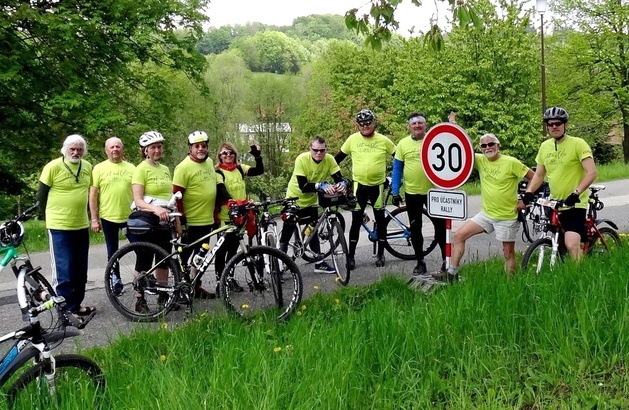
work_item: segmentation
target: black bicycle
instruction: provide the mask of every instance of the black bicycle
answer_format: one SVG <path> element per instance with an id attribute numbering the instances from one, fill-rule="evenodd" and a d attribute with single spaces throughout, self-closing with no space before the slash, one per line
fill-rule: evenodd
<path id="1" fill-rule="evenodd" d="M 131 320 L 145 322 L 158 320 L 171 311 L 184 306 L 186 315 L 191 314 L 194 297 L 194 284 L 209 268 L 217 252 L 225 242 L 226 235 L 237 235 L 240 252 L 227 262 L 223 272 L 216 273 L 220 278 L 218 293 L 229 310 L 245 317 L 250 317 L 263 310 L 271 309 L 278 320 L 288 318 L 302 300 L 302 278 L 298 267 L 287 255 L 274 248 L 266 246 L 250 246 L 247 237 L 254 238 L 257 232 L 256 215 L 262 209 L 253 202 L 244 200 L 231 203 L 229 214 L 232 224 L 219 228 L 190 244 L 183 243 L 176 239 L 171 240 L 175 250 L 169 253 L 159 246 L 148 242 L 134 242 L 121 247 L 108 262 L 105 273 L 105 289 L 111 303 L 124 316 Z M 195 249 L 189 261 L 181 261 L 181 253 L 188 248 Z M 158 283 L 155 273 L 167 271 L 168 283 Z M 209 245 L 210 238 L 222 234 L 211 249 Z M 114 288 L 114 284 L 120 280 L 123 285 L 122 293 Z M 173 231 L 172 219 L 168 227 Z"/>

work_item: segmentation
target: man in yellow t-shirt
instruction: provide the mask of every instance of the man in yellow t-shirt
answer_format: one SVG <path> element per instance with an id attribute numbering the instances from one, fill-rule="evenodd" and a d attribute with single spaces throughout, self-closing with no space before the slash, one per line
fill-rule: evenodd
<path id="1" fill-rule="evenodd" d="M 523 202 L 518 200 L 517 193 L 518 184 L 523 177 L 532 178 L 535 173 L 515 158 L 500 153 L 500 142 L 494 134 L 484 134 L 479 141 L 482 154 L 475 154 L 475 160 L 474 167 L 478 170 L 481 184 L 481 211 L 457 230 L 454 236 L 453 251 L 450 266 L 447 271 L 433 276 L 437 279 L 452 282 L 459 280 L 458 271 L 460 262 L 465 252 L 465 244 L 468 239 L 478 234 L 496 232 L 496 239 L 502 242 L 505 261 L 504 268 L 508 274 L 512 274 L 516 271 L 515 242 L 519 224 L 517 217 L 518 210 L 524 208 Z"/>
<path id="2" fill-rule="evenodd" d="M 424 260 L 423 249 L 424 238 L 422 232 L 422 211 L 427 205 L 428 191 L 434 186 L 425 174 L 421 161 L 421 152 L 427 128 L 425 114 L 414 112 L 408 115 L 408 125 L 411 135 L 399 141 L 393 162 L 392 185 L 393 205 L 399 206 L 401 202 L 400 189 L 403 184 L 404 190 L 407 214 L 410 221 L 411 241 L 417 260 L 417 264 L 413 271 L 414 276 L 428 275 Z M 446 236 L 446 230 L 445 219 L 439 218 L 434 218 L 435 237 L 440 247 L 442 259 L 445 262 Z M 444 263 L 441 270 L 446 269 Z M 415 280 L 420 278 L 411 278 Z"/>
<path id="3" fill-rule="evenodd" d="M 133 200 L 133 196 L 131 188 L 131 181 L 135 166 L 124 160 L 124 147 L 122 141 L 116 137 L 111 137 L 105 143 L 105 152 L 107 156 L 106 160 L 94 166 L 92 173 L 92 182 L 89 195 L 89 205 L 91 220 L 91 230 L 95 232 L 103 231 L 107 249 L 107 261 L 119 249 L 119 231 L 126 227 L 126 221 L 131 211 L 130 205 Z M 114 275 L 113 291 L 117 295 L 121 295 L 123 291 L 123 285 L 118 275 Z"/>
<path id="4" fill-rule="evenodd" d="M 376 266 L 381 267 L 385 266 L 384 248 L 385 226 L 383 195 L 387 161 L 395 152 L 395 144 L 387 137 L 376 132 L 376 119 L 374 114 L 371 110 L 363 109 L 356 116 L 356 122 L 359 128 L 359 132 L 350 135 L 342 146 L 340 152 L 336 154 L 335 159 L 338 164 L 349 155 L 352 160 L 352 172 L 354 183 L 353 189 L 357 200 L 356 208 L 352 212 L 352 222 L 349 234 L 349 249 L 348 262 L 350 270 L 355 269 L 355 252 L 365 209 L 368 202 L 372 205 L 377 226 L 378 244 Z"/>
<path id="5" fill-rule="evenodd" d="M 222 177 L 215 172 L 213 161 L 209 157 L 208 150 L 209 136 L 203 131 L 194 131 L 188 137 L 189 152 L 185 159 L 175 167 L 173 178 L 173 192 L 182 192 L 182 198 L 177 201 L 178 210 L 183 214 L 187 223 L 187 243 L 193 243 L 210 233 L 214 224 L 214 210 L 218 187 L 221 187 L 226 195 Z M 194 297 L 205 299 L 215 298 L 215 294 L 203 289 L 199 280 L 195 285 Z M 194 249 L 188 248 L 182 254 L 182 262 L 187 263 Z"/>
<path id="6" fill-rule="evenodd" d="M 63 296 L 67 304 L 67 309 L 78 316 L 86 317 L 95 314 L 96 308 L 92 306 L 80 306 L 84 299 L 87 280 L 89 243 L 88 193 L 91 182 L 92 168 L 90 163 L 82 159 L 87 153 L 87 144 L 81 135 L 73 134 L 66 138 L 61 149 L 62 157 L 54 160 L 45 165 L 40 177 L 37 195 L 40 205 L 40 209 L 45 216 L 50 248 L 51 259 L 52 281 L 58 296 Z"/>
<path id="7" fill-rule="evenodd" d="M 564 198 L 565 205 L 572 208 L 561 211 L 559 219 L 565 231 L 565 245 L 573 259 L 579 261 L 581 257 L 581 236 L 584 231 L 588 201 L 588 187 L 596 180 L 597 172 L 591 149 L 587 143 L 580 138 L 568 136 L 566 133 L 569 116 L 565 109 L 555 106 L 547 109 L 543 117 L 544 123 L 551 138 L 543 142 L 536 157 L 537 168 L 534 177 L 529 184 L 523 198 L 526 204 L 532 200 L 534 192 L 540 187 L 546 175 L 548 179 L 551 197 L 560 199 Z"/>
<path id="8" fill-rule="evenodd" d="M 325 139 L 320 136 L 316 136 L 311 140 L 309 152 L 304 152 L 296 158 L 293 172 L 289 182 L 286 197 L 299 197 L 297 204 L 299 208 L 299 224 L 309 223 L 314 224 L 318 221 L 318 199 L 317 192 L 324 192 L 330 195 L 340 192 L 345 192 L 346 185 L 341 174 L 340 169 L 333 156 L 327 153 L 327 145 Z M 280 249 L 285 253 L 288 249 L 288 243 L 294 232 L 295 226 L 294 222 L 286 221 L 283 226 L 280 241 Z M 314 269 L 315 273 L 336 273 L 335 268 L 323 260 L 315 263 Z M 310 243 L 311 248 L 316 254 L 320 254 L 320 247 L 319 238 L 315 235 Z M 326 180 L 331 176 L 336 184 L 330 183 Z"/>

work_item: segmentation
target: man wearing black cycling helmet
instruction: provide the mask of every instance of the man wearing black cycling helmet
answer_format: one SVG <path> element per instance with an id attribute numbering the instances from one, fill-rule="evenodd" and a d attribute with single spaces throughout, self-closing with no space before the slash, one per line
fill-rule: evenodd
<path id="1" fill-rule="evenodd" d="M 352 177 L 354 182 L 353 191 L 357 201 L 356 207 L 352 212 L 352 222 L 349 234 L 349 252 L 348 259 L 350 271 L 355 268 L 355 260 L 354 256 L 358 241 L 365 208 L 368 201 L 372 205 L 377 226 L 378 242 L 376 266 L 381 267 L 385 266 L 384 248 L 384 239 L 386 235 L 384 211 L 384 185 L 386 177 L 386 161 L 394 154 L 396 146 L 389 138 L 375 131 L 376 121 L 373 111 L 363 108 L 356 116 L 356 122 L 360 131 L 349 136 L 342 146 L 340 151 L 335 155 L 335 159 L 338 164 L 349 155 L 352 159 Z"/>
<path id="2" fill-rule="evenodd" d="M 547 109 L 543 117 L 544 123 L 551 138 L 543 142 L 536 157 L 537 168 L 534 176 L 528 186 L 523 198 L 525 204 L 530 203 L 533 197 L 533 193 L 539 188 L 546 175 L 549 183 L 551 198 L 564 198 L 565 205 L 570 208 L 563 210 L 560 215 L 560 221 L 565 231 L 565 244 L 572 257 L 576 260 L 581 260 L 581 236 L 584 229 L 588 199 L 587 189 L 594 181 L 597 175 L 596 168 L 591 149 L 583 139 L 567 135 L 567 123 L 570 115 L 561 107 L 555 106 Z"/>

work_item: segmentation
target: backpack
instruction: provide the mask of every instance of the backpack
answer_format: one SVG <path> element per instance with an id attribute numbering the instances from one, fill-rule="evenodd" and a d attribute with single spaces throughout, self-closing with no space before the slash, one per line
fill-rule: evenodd
<path id="1" fill-rule="evenodd" d="M 169 229 L 169 226 L 160 224 L 160 220 L 158 216 L 151 212 L 139 210 L 135 210 L 129 216 L 127 222 L 127 232 L 133 235 L 143 235 L 160 230 L 165 230 Z"/>

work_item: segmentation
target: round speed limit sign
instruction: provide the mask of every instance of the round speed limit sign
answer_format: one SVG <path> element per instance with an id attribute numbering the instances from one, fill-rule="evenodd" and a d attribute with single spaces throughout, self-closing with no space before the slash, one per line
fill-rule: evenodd
<path id="1" fill-rule="evenodd" d="M 422 165 L 428 179 L 437 187 L 443 189 L 456 189 L 465 183 L 471 174 L 474 166 L 474 151 L 472 141 L 463 129 L 454 123 L 441 123 L 432 127 L 426 134 L 422 145 L 421 156 Z"/>

